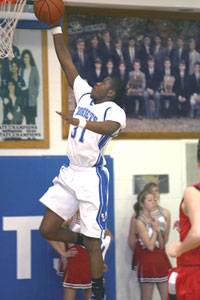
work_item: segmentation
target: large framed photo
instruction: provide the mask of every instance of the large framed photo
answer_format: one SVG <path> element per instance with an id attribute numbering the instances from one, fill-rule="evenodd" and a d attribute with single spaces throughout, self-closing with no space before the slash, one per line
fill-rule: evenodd
<path id="1" fill-rule="evenodd" d="M 14 58 L 10 59 L 7 58 L 0 60 L 0 146 L 2 148 L 49 148 L 49 129 L 48 106 L 48 83 L 47 60 L 47 34 L 45 30 L 15 29 L 13 48 L 14 52 Z"/>
<path id="2" fill-rule="evenodd" d="M 63 25 L 63 31 L 71 53 L 73 61 L 80 75 L 92 86 L 108 76 L 120 77 L 125 84 L 125 93 L 118 104 L 125 110 L 127 117 L 127 126 L 117 138 L 122 139 L 162 139 L 199 138 L 200 132 L 200 37 L 199 33 L 200 23 L 198 14 L 149 11 L 136 11 L 67 7 L 65 13 Z M 63 111 L 73 113 L 75 104 L 73 91 L 68 86 L 63 72 L 62 77 Z M 63 122 L 63 138 L 67 138 L 68 128 Z"/>

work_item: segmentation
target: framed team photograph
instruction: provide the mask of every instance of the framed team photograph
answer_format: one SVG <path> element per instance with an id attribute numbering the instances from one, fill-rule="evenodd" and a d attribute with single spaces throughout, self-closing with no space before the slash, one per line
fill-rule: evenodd
<path id="1" fill-rule="evenodd" d="M 49 148 L 49 124 L 48 101 L 48 83 L 47 60 L 47 34 L 45 30 L 16 29 L 14 36 L 13 48 L 14 56 L 12 59 L 6 58 L 0 60 L 0 72 L 1 76 L 0 89 L 0 148 Z"/>
<path id="2" fill-rule="evenodd" d="M 164 139 L 199 138 L 200 132 L 200 39 L 199 31 L 200 23 L 198 14 L 172 12 L 116 10 L 74 7 L 67 7 L 64 15 L 63 26 L 64 38 L 69 47 L 72 59 L 80 75 L 84 79 L 93 87 L 98 82 L 109 76 L 118 77 L 124 82 L 125 93 L 118 104 L 125 110 L 127 118 L 127 125 L 117 138 L 122 139 Z M 68 86 L 63 72 L 62 74 L 62 104 L 63 112 L 73 113 L 75 104 L 73 91 Z M 67 138 L 68 128 L 63 122 L 63 138 Z"/>
<path id="3" fill-rule="evenodd" d="M 169 176 L 170 175 L 166 174 L 159 175 L 153 174 L 149 175 L 133 175 L 133 194 L 137 194 L 138 195 L 144 188 L 148 183 L 154 183 L 158 185 L 159 187 L 160 193 L 169 193 Z"/>

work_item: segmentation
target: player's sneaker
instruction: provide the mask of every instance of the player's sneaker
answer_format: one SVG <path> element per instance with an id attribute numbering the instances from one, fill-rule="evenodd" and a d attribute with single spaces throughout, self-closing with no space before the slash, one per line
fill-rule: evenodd
<path id="1" fill-rule="evenodd" d="M 106 295 L 104 295 L 104 297 L 100 300 L 106 300 Z M 94 298 L 89 298 L 89 300 L 97 300 Z"/>

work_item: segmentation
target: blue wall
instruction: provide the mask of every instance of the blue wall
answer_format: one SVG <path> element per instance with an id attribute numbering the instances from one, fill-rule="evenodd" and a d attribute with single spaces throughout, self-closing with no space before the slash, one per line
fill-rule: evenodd
<path id="1" fill-rule="evenodd" d="M 1 244 L 0 251 L 0 299 L 5 300 L 62 300 L 62 293 L 61 278 L 57 276 L 53 264 L 54 259 L 59 257 L 57 253 L 53 250 L 46 240 L 40 236 L 38 229 L 45 208 L 38 200 L 51 184 L 52 180 L 58 173 L 61 165 L 69 163 L 66 156 L 44 156 L 40 157 L 0 157 L 0 164 L 0 240 Z M 107 254 L 106 261 L 110 270 L 105 274 L 106 290 L 108 300 L 115 300 L 115 251 L 113 242 Z M 108 227 L 114 236 L 113 170 L 113 161 L 110 157 L 106 157 L 107 165 L 110 172 L 109 215 Z M 83 298 L 80 293 L 77 298 L 79 300 Z"/>

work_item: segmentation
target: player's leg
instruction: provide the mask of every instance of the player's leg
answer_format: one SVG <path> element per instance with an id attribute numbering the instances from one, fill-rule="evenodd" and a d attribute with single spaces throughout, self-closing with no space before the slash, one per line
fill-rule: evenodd
<path id="1" fill-rule="evenodd" d="M 167 300 L 167 282 L 164 282 L 160 283 L 156 283 L 156 285 L 158 289 L 160 296 L 161 300 Z"/>
<path id="2" fill-rule="evenodd" d="M 107 219 L 107 207 L 108 201 L 107 197 L 108 193 L 108 174 L 106 170 L 100 168 L 96 168 L 87 175 L 87 179 L 90 185 L 87 189 L 83 178 L 82 185 L 84 188 L 79 194 L 80 198 L 85 200 L 81 200 L 79 206 L 80 212 L 81 232 L 84 236 L 84 244 L 88 253 L 90 264 L 91 275 L 92 281 L 92 299 L 98 300 L 102 300 L 104 298 L 103 275 L 103 260 L 100 243 L 100 238 L 102 231 L 106 229 Z"/>
<path id="3" fill-rule="evenodd" d="M 139 299 L 144 300 L 152 300 L 153 295 L 154 285 L 153 283 L 140 283 L 141 298 Z"/>
<path id="4" fill-rule="evenodd" d="M 175 268 L 171 270 L 168 276 L 168 289 L 167 287 L 168 293 L 168 299 L 171 300 L 177 300 L 176 293 L 176 283 L 178 275 L 177 269 Z"/>
<path id="5" fill-rule="evenodd" d="M 97 278 L 103 275 L 103 259 L 100 244 L 100 240 L 96 238 L 92 238 L 90 237 L 84 236 L 84 244 L 87 250 L 89 258 L 90 264 L 90 268 L 92 277 Z"/>
<path id="6" fill-rule="evenodd" d="M 89 299 L 91 296 L 91 289 L 85 289 L 83 290 L 84 296 L 84 300 L 89 300 Z M 64 298 L 64 300 L 65 300 L 65 299 Z"/>
<path id="7" fill-rule="evenodd" d="M 84 236 L 84 244 L 88 253 L 88 255 L 90 263 L 90 268 L 92 280 L 92 299 L 99 300 L 103 299 L 104 297 L 103 276 L 103 264 L 104 266 L 103 259 L 100 244 L 100 240 L 96 238 L 92 238 Z"/>
<path id="8" fill-rule="evenodd" d="M 46 193 L 42 196 L 40 200 L 47 208 L 40 226 L 40 234 L 45 238 L 49 240 L 62 241 L 66 243 L 70 242 L 71 243 L 75 243 L 77 240 L 77 234 L 66 228 L 61 227 L 64 220 L 67 220 L 75 214 L 78 209 L 79 201 L 75 197 L 73 193 L 65 188 L 60 182 L 58 177 L 54 181 L 54 185 L 50 187 Z"/>
<path id="9" fill-rule="evenodd" d="M 77 241 L 77 233 L 73 232 L 69 229 L 65 227 L 62 227 L 62 222 L 63 224 L 64 219 L 59 216 L 51 210 L 47 208 L 42 221 L 39 229 L 41 234 L 44 238 L 48 240 L 61 241 L 67 243 L 76 243 Z"/>
<path id="10" fill-rule="evenodd" d="M 68 288 L 64 288 L 64 295 L 63 300 L 75 300 L 77 292 L 77 291 L 76 289 Z"/>

